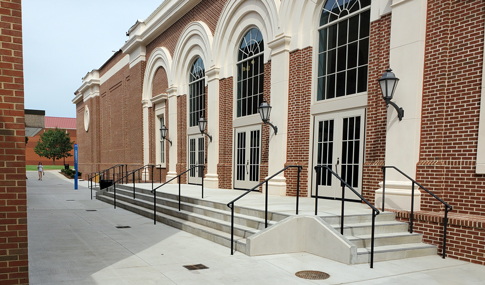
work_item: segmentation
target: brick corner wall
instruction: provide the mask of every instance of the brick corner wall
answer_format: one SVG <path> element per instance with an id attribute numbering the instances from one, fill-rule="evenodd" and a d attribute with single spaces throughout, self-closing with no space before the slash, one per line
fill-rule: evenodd
<path id="1" fill-rule="evenodd" d="M 26 176 L 25 163 L 25 126 L 24 103 L 23 70 L 21 0 L 0 0 L 1 33 L 0 42 L 1 46 L 0 61 L 0 182 L 0 284 L 4 285 L 11 284 L 28 284 L 28 253 L 27 220 Z"/>

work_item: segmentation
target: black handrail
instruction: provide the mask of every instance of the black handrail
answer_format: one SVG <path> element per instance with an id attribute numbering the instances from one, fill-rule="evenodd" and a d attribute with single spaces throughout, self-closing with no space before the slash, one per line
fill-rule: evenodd
<path id="1" fill-rule="evenodd" d="M 318 165 L 314 167 L 317 174 L 317 183 L 315 183 L 316 190 L 315 193 L 315 215 L 317 215 L 318 199 L 319 199 L 318 192 L 318 182 L 320 181 L 321 173 L 321 169 L 323 168 L 327 169 L 330 173 L 340 180 L 342 188 L 342 192 L 341 217 L 340 221 L 341 223 L 341 233 L 343 236 L 344 228 L 344 219 L 345 187 L 347 187 L 372 209 L 372 219 L 371 242 L 371 253 L 370 268 L 373 268 L 374 252 L 375 227 L 375 217 L 380 213 L 379 210 L 369 203 L 365 198 L 346 182 L 336 173 L 332 170 L 326 165 Z"/>
<path id="2" fill-rule="evenodd" d="M 93 187 L 93 178 L 97 176 L 98 176 L 100 180 L 104 180 L 106 173 L 108 173 L 107 176 L 109 176 L 109 173 L 112 168 L 113 170 L 113 181 L 115 180 L 116 172 L 116 168 L 119 170 L 121 168 L 120 174 L 122 175 L 124 172 L 125 167 L 127 170 L 127 165 L 125 164 L 117 164 L 107 169 L 97 172 L 95 172 L 88 174 L 88 185 L 90 185 L 91 195 L 91 201 L 93 197 L 93 191 L 92 193 Z M 97 187 L 97 183 L 95 180 L 95 187 Z"/>
<path id="3" fill-rule="evenodd" d="M 179 192 L 178 203 L 179 201 L 179 211 L 181 211 L 181 182 L 180 177 L 184 174 L 196 168 L 202 168 L 201 176 L 202 180 L 201 187 L 202 185 L 202 200 L 204 197 L 204 177 L 203 172 L 206 166 L 202 165 L 195 165 L 174 177 L 164 183 L 153 189 L 153 185 L 151 191 L 153 194 L 153 209 L 154 213 L 153 217 L 154 221 L 154 226 L 156 223 L 156 191 L 163 186 L 174 180 L 176 178 L 178 178 Z"/>
<path id="4" fill-rule="evenodd" d="M 298 215 L 299 194 L 299 190 L 300 174 L 303 166 L 294 165 L 290 165 L 277 172 L 262 182 L 258 184 L 227 204 L 227 205 L 231 210 L 231 256 L 234 252 L 233 248 L 234 244 L 234 203 L 266 182 L 265 201 L 265 228 L 267 228 L 268 224 L 268 181 L 289 168 L 294 167 L 298 168 L 297 188 L 296 207 L 296 214 Z"/>
<path id="5" fill-rule="evenodd" d="M 440 202 L 445 206 L 445 213 L 443 223 L 444 221 L 443 238 L 443 249 L 442 258 L 444 259 L 446 255 L 446 238 L 447 232 L 448 216 L 448 212 L 452 210 L 452 206 L 448 204 L 434 194 L 416 181 L 407 175 L 395 166 L 383 166 L 381 168 L 383 172 L 383 186 L 382 207 L 382 211 L 384 211 L 385 199 L 385 187 L 386 169 L 389 168 L 395 169 L 397 171 L 412 182 L 411 208 L 410 221 L 410 233 L 413 233 L 414 211 L 414 194 L 415 184 L 419 186 L 422 189 Z"/>

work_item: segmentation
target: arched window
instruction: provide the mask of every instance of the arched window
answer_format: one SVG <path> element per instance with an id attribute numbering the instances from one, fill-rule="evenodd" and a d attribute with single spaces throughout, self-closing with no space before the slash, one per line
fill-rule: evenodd
<path id="1" fill-rule="evenodd" d="M 317 100 L 322 100 L 354 94 L 367 91 L 368 65 L 370 20 L 370 6 L 371 0 L 328 0 L 323 8 L 320 20 L 319 35 L 318 68 L 318 79 Z"/>
<path id="2" fill-rule="evenodd" d="M 189 89 L 189 125 L 190 127 L 198 125 L 198 121 L 200 117 L 205 117 L 205 71 L 203 61 L 199 56 L 194 62 L 190 70 Z"/>
<path id="3" fill-rule="evenodd" d="M 259 106 L 263 99 L 264 67 L 264 58 L 263 53 L 264 51 L 263 38 L 261 33 L 258 29 L 254 28 L 247 32 L 247 33 L 242 40 L 239 49 L 237 66 L 238 70 L 237 87 L 237 117 L 241 117 L 256 114 Z"/>

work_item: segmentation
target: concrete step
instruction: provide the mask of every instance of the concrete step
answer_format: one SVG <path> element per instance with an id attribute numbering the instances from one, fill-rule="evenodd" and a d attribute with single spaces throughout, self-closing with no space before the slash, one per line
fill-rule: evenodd
<path id="1" fill-rule="evenodd" d="M 181 209 L 190 212 L 215 219 L 227 222 L 231 222 L 231 213 L 227 205 L 225 210 L 220 210 L 210 207 L 210 204 L 204 203 L 192 204 L 193 199 L 181 199 Z M 234 223 L 243 226 L 255 229 L 261 230 L 265 228 L 265 220 L 251 215 L 247 215 L 235 212 Z M 178 210 L 179 204 L 177 195 L 157 195 L 157 205 L 164 206 Z M 145 192 L 136 192 L 135 194 L 136 200 L 141 200 L 147 203 L 144 207 L 152 209 L 153 207 L 153 194 Z M 123 196 L 133 200 L 133 192 L 131 191 L 119 190 L 117 187 L 117 196 Z M 268 220 L 268 226 L 275 224 L 275 221 Z M 114 193 L 110 191 L 108 195 L 112 195 Z"/>
<path id="2" fill-rule="evenodd" d="M 230 233 L 231 231 L 230 219 L 226 221 L 202 214 L 195 213 L 189 210 L 191 207 L 183 204 L 180 211 L 178 211 L 178 203 L 173 207 L 157 204 L 157 212 L 195 223 L 226 233 Z M 247 237 L 259 231 L 258 229 L 246 226 L 245 224 L 248 224 L 243 216 L 235 214 L 234 232 L 236 236 Z M 117 193 L 117 202 L 122 201 L 126 203 L 131 203 L 139 207 L 142 207 L 151 213 L 151 218 L 153 218 L 153 202 L 140 199 L 133 200 L 131 195 L 130 197 Z M 105 193 L 104 195 L 100 195 L 100 197 L 107 196 L 113 199 L 113 193 Z M 235 221 L 243 221 L 240 225 Z"/>
<path id="3" fill-rule="evenodd" d="M 231 237 L 229 233 L 223 232 L 194 222 L 169 215 L 163 213 L 157 212 L 156 217 L 157 221 L 190 233 L 230 248 L 231 244 Z M 144 207 L 117 198 L 117 207 L 125 209 L 151 219 L 153 219 L 153 212 Z M 235 250 L 246 254 L 246 238 L 242 237 L 237 234 L 241 232 L 235 229 L 234 242 L 234 246 Z M 97 195 L 97 199 L 110 204 L 114 203 L 113 197 L 106 195 Z"/>
<path id="4" fill-rule="evenodd" d="M 201 198 L 198 198 L 183 196 L 183 188 L 182 193 L 181 201 L 184 202 L 196 205 L 199 205 L 212 208 L 227 211 L 231 210 L 227 207 L 227 203 L 223 203 L 205 200 Z M 237 206 L 236 202 L 234 212 L 244 215 L 251 216 L 262 219 L 266 218 L 264 210 L 260 210 Z M 178 201 L 178 195 L 164 192 L 161 188 L 157 190 L 157 197 L 169 199 Z M 268 212 L 268 220 L 276 221 L 280 221 L 288 217 L 289 215 L 278 213 Z M 125 185 L 116 185 L 117 192 L 119 188 L 126 191 L 129 191 L 132 196 L 133 190 L 131 186 Z M 150 190 L 135 188 L 136 193 L 140 193 L 149 195 L 153 197 L 153 195 Z M 109 190 L 111 193 L 113 187 L 110 187 Z"/>
<path id="5" fill-rule="evenodd" d="M 372 220 L 372 215 L 370 210 L 369 209 L 369 214 L 353 215 L 345 215 L 344 220 L 344 224 L 348 224 L 367 223 L 371 224 Z M 395 213 L 391 212 L 385 212 L 378 215 L 377 215 L 375 220 L 378 221 L 395 221 Z M 328 223 L 331 224 L 339 225 L 341 221 L 341 217 L 340 215 L 336 216 L 322 216 L 320 217 Z"/>
<path id="6" fill-rule="evenodd" d="M 391 233 L 384 233 L 375 235 L 374 245 L 377 246 L 395 245 L 399 244 L 416 243 L 421 243 L 422 239 L 422 234 L 403 232 L 393 232 Z M 371 236 L 369 233 L 368 235 L 346 236 L 349 241 L 353 243 L 359 248 L 363 248 L 370 247 L 371 243 Z"/>
<path id="7" fill-rule="evenodd" d="M 400 259 L 432 255 L 437 255 L 437 248 L 434 246 L 422 243 L 411 243 L 409 244 L 392 245 L 380 246 L 375 246 L 374 251 L 374 262 Z M 365 248 L 359 248 L 357 251 L 357 258 L 355 263 L 359 264 L 362 263 L 366 263 L 370 262 L 370 246 Z"/>
<path id="8" fill-rule="evenodd" d="M 395 221 L 375 221 L 375 234 L 387 233 L 400 232 L 406 232 L 408 228 L 408 224 L 403 222 L 399 222 L 394 220 Z M 370 223 L 358 223 L 354 224 L 350 223 L 345 223 L 344 226 L 343 236 L 355 236 L 362 235 L 371 234 L 372 227 Z M 333 224 L 332 226 L 339 232 L 341 227 L 338 225 Z"/>

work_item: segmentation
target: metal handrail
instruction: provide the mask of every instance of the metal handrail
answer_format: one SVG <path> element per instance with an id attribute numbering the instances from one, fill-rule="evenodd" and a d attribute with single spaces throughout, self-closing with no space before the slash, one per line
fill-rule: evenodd
<path id="1" fill-rule="evenodd" d="M 372 209 L 372 219 L 371 242 L 371 253 L 370 268 L 373 268 L 374 252 L 375 228 L 375 217 L 381 212 L 371 204 L 359 193 L 345 181 L 336 173 L 332 170 L 326 165 L 318 165 L 314 167 L 317 174 L 317 182 L 315 186 L 316 187 L 315 196 L 315 215 L 317 215 L 318 199 L 319 199 L 318 194 L 318 181 L 320 181 L 321 173 L 321 168 L 325 168 L 333 175 L 340 180 L 342 188 L 342 194 L 341 215 L 340 224 L 341 233 L 343 236 L 344 228 L 344 216 L 345 194 L 345 187 L 347 187 Z"/>
<path id="2" fill-rule="evenodd" d="M 179 211 L 181 211 L 181 182 L 180 177 L 184 174 L 196 168 L 202 168 L 202 177 L 201 175 L 202 181 L 201 185 L 202 187 L 202 200 L 204 197 L 204 177 L 203 172 L 206 166 L 202 165 L 195 165 L 174 177 L 162 184 L 155 188 L 152 187 L 153 199 L 154 202 L 153 207 L 154 215 L 153 213 L 154 224 L 156 224 L 156 191 L 163 186 L 174 180 L 176 178 L 178 178 L 179 192 L 178 203 L 179 201 Z"/>
<path id="3" fill-rule="evenodd" d="M 265 228 L 267 228 L 268 224 L 268 181 L 289 168 L 294 167 L 298 168 L 297 186 L 296 209 L 296 214 L 298 215 L 299 194 L 300 174 L 303 166 L 294 165 L 290 165 L 277 172 L 270 177 L 266 179 L 262 182 L 258 184 L 230 202 L 226 205 L 231 209 L 231 256 L 234 252 L 233 248 L 234 244 L 234 203 L 263 184 L 267 183 L 266 184 L 265 199 Z"/>
<path id="4" fill-rule="evenodd" d="M 415 184 L 419 186 L 422 189 L 440 202 L 445 206 L 445 213 L 443 223 L 444 221 L 443 238 L 443 249 L 442 258 L 444 259 L 446 255 L 446 238 L 447 232 L 448 216 L 448 212 L 452 210 L 452 206 L 445 202 L 412 178 L 407 175 L 395 166 L 382 166 L 381 168 L 383 172 L 383 187 L 382 206 L 382 210 L 384 213 L 385 197 L 385 187 L 386 169 L 389 168 L 395 169 L 397 171 L 402 175 L 407 178 L 412 182 L 411 204 L 410 225 L 410 233 L 413 233 L 414 213 L 414 196 Z"/>
<path id="5" fill-rule="evenodd" d="M 121 168 L 121 172 L 119 173 L 124 173 L 124 168 L 126 167 L 127 170 L 127 165 L 125 164 L 117 164 L 107 169 L 101 171 L 95 172 L 88 174 L 88 185 L 90 185 L 91 195 L 91 201 L 93 197 L 92 189 L 93 191 L 93 178 L 97 176 L 99 176 L 100 178 L 100 180 L 104 180 L 105 173 L 108 172 L 108 176 L 111 169 L 115 169 L 116 167 Z M 114 182 L 116 172 L 114 170 L 113 173 L 113 180 Z M 95 182 L 95 187 L 97 187 L 97 182 Z M 103 179 L 101 179 L 101 175 L 102 177 L 103 175 Z"/>

